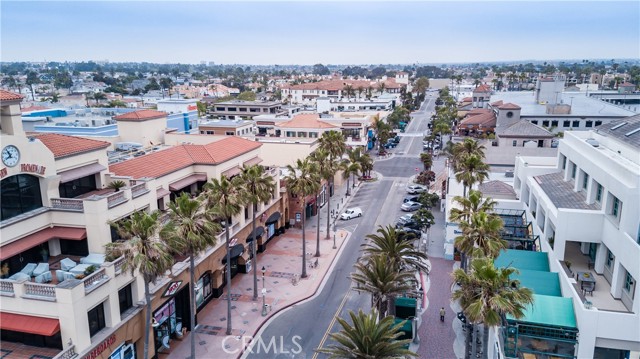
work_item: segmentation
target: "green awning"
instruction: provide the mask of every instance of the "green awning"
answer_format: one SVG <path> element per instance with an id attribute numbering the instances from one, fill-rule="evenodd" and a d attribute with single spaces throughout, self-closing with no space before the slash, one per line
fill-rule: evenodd
<path id="1" fill-rule="evenodd" d="M 561 297 L 562 293 L 560 287 L 558 273 L 552 272 L 529 270 L 519 270 L 519 274 L 513 274 L 511 279 L 519 280 L 522 287 L 526 287 L 532 290 L 535 294 Z"/>
<path id="2" fill-rule="evenodd" d="M 493 261 L 496 268 L 512 267 L 521 270 L 550 271 L 548 256 L 546 252 L 541 252 L 509 249 L 505 251 L 502 251 L 498 257 Z"/>
<path id="3" fill-rule="evenodd" d="M 534 303 L 526 308 L 524 317 L 519 319 L 515 319 L 511 316 L 507 315 L 507 320 L 516 322 L 570 328 L 577 328 L 573 304 L 572 298 L 568 298 L 534 294 Z"/>
<path id="4" fill-rule="evenodd" d="M 399 306 L 411 308 L 416 308 L 417 304 L 417 300 L 415 298 L 399 297 L 395 299 L 395 306 L 397 307 Z"/>
<path id="5" fill-rule="evenodd" d="M 405 322 L 403 326 L 401 327 L 400 328 L 401 331 L 411 334 L 412 332 L 412 321 L 399 318 L 394 318 L 394 325 L 396 325 L 404 321 Z"/>

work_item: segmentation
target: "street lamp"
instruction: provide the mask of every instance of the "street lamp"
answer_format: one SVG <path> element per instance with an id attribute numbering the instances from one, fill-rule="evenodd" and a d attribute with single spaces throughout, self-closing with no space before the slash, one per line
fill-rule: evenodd
<path id="1" fill-rule="evenodd" d="M 333 247 L 331 248 L 335 249 L 337 248 L 336 245 L 336 228 L 335 223 L 334 221 L 333 228 Z"/>
<path id="2" fill-rule="evenodd" d="M 266 297 L 265 279 L 265 275 L 266 269 L 263 265 L 261 272 L 262 272 L 262 282 L 263 286 L 262 291 L 263 302 L 262 313 L 262 317 L 267 316 Z"/>

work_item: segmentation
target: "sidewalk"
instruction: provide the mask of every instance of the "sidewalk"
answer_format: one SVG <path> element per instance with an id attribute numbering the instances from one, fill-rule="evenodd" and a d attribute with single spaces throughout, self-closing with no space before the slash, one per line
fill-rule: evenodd
<path id="1" fill-rule="evenodd" d="M 281 235 L 271 240 L 265 253 L 258 254 L 256 268 L 258 268 L 258 293 L 263 289 L 261 267 L 265 266 L 264 286 L 266 290 L 265 301 L 268 307 L 267 316 L 261 316 L 263 299 L 260 293 L 258 300 L 253 301 L 253 273 L 239 274 L 231 280 L 232 320 L 232 336 L 226 337 L 227 287 L 221 297 L 213 300 L 198 313 L 198 325 L 194 333 L 187 333 L 181 341 L 174 340 L 171 344 L 171 351 L 167 354 L 159 354 L 158 358 L 181 359 L 190 357 L 190 335 L 196 335 L 196 358 L 234 358 L 240 356 L 242 347 L 248 345 L 251 337 L 260 330 L 263 324 L 280 311 L 314 295 L 320 287 L 334 260 L 341 252 L 342 245 L 350 238 L 351 233 L 340 228 L 335 235 L 336 249 L 333 249 L 333 235 L 331 240 L 326 240 L 326 207 L 320 209 L 320 251 L 321 255 L 318 259 L 318 267 L 310 269 L 309 264 L 315 262 L 317 217 L 313 216 L 306 220 L 306 229 L 305 233 L 307 260 L 307 278 L 301 279 L 294 286 L 292 278 L 300 275 L 302 268 L 302 229 L 292 228 Z M 346 184 L 335 190 L 331 205 L 334 210 L 345 196 Z M 350 197 L 346 198 L 339 208 L 344 209 Z"/>

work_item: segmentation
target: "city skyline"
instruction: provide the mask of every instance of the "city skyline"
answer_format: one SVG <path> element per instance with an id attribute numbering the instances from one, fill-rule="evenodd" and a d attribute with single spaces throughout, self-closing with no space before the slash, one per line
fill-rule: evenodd
<path id="1" fill-rule="evenodd" d="M 640 14 L 635 2 L 434 2 L 238 2 L 92 2 L 25 2 L 3 1 L 2 6 L 2 61 L 72 61 L 105 60 L 116 62 L 197 63 L 204 61 L 227 64 L 363 64 L 461 63 L 564 59 L 621 58 L 633 59 L 640 57 Z"/>

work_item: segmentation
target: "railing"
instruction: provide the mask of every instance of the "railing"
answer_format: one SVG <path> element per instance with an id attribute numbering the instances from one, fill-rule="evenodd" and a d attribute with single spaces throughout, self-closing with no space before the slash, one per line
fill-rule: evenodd
<path id="1" fill-rule="evenodd" d="M 135 198 L 136 198 L 144 194 L 149 192 L 144 182 L 142 182 L 131 187 L 132 197 Z"/>
<path id="2" fill-rule="evenodd" d="M 12 281 L 4 280 L 0 280 L 0 295 L 4 295 L 13 296 L 14 294 L 14 290 L 13 283 Z"/>
<path id="3" fill-rule="evenodd" d="M 52 208 L 65 210 L 76 211 L 82 212 L 84 210 L 83 203 L 83 199 L 55 198 L 51 198 L 51 202 Z"/>
<path id="4" fill-rule="evenodd" d="M 118 191 L 114 193 L 107 196 L 108 202 L 108 208 L 112 208 L 118 205 L 127 201 L 125 194 L 126 193 L 122 191 Z"/>
<path id="5" fill-rule="evenodd" d="M 28 296 L 48 298 L 46 300 L 55 300 L 56 297 L 55 286 L 50 284 L 42 284 L 26 282 L 24 284 L 24 293 Z"/>
<path id="6" fill-rule="evenodd" d="M 85 290 L 85 293 L 89 293 L 101 285 L 104 284 L 109 277 L 106 274 L 104 268 L 101 268 L 83 279 L 84 286 Z"/>
<path id="7" fill-rule="evenodd" d="M 72 359 L 78 356 L 78 355 L 75 350 L 75 345 L 72 344 L 72 345 L 55 356 L 53 359 Z"/>
<path id="8" fill-rule="evenodd" d="M 113 261 L 113 262 L 115 274 L 116 276 L 121 274 L 123 265 L 124 265 L 124 256 L 122 256 Z"/>

